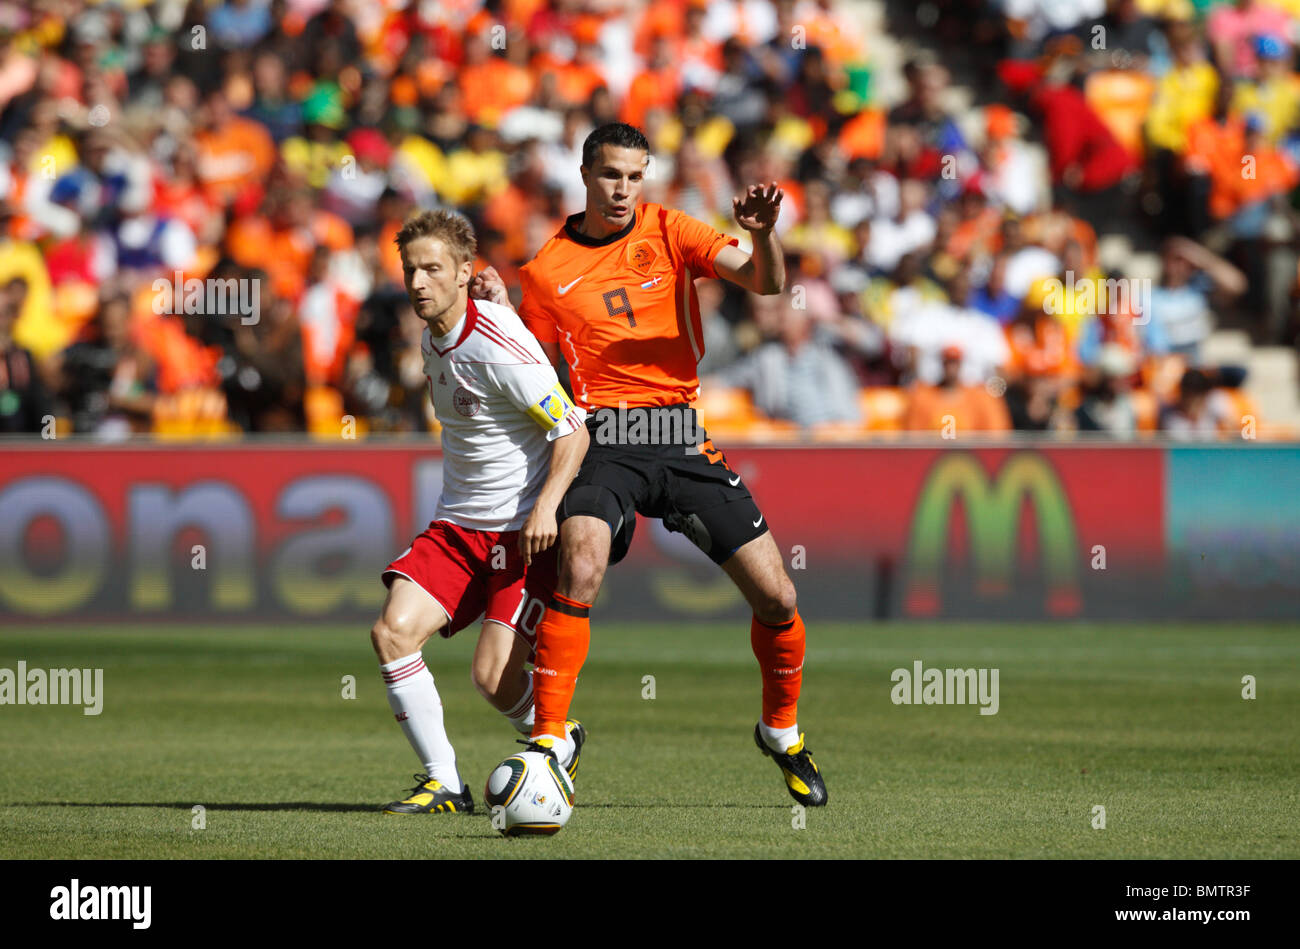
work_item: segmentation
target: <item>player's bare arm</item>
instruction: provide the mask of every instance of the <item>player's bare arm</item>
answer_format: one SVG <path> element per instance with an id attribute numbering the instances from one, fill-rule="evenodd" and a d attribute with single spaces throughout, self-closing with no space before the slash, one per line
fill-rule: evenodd
<path id="1" fill-rule="evenodd" d="M 733 213 L 738 224 L 752 235 L 753 251 L 749 255 L 733 246 L 724 247 L 715 257 L 714 266 L 719 276 L 751 292 L 762 295 L 782 293 L 785 286 L 784 256 L 775 229 L 784 192 L 775 181 L 765 185 L 751 185 L 743 195 L 733 198 Z"/>
<path id="2" fill-rule="evenodd" d="M 519 546 L 526 565 L 531 565 L 533 556 L 550 548 L 558 540 L 559 532 L 556 513 L 565 492 L 576 475 L 588 448 L 590 438 L 587 427 L 583 426 L 570 433 L 559 437 L 553 442 L 548 476 L 529 516 L 519 533 Z"/>

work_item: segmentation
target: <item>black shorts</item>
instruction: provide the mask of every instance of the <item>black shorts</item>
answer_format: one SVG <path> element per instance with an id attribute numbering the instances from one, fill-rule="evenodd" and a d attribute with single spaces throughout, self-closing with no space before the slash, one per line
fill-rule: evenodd
<path id="1" fill-rule="evenodd" d="M 610 564 L 618 563 L 630 549 L 637 514 L 662 520 L 670 531 L 680 532 L 719 565 L 731 557 L 738 548 L 768 531 L 766 521 L 738 474 L 728 466 L 725 456 L 696 424 L 694 410 L 684 405 L 650 409 L 625 408 L 622 420 L 614 409 L 595 409 L 586 421 L 592 441 L 579 471 L 560 505 L 557 520 L 584 515 L 603 519 L 611 528 Z M 676 413 L 671 429 L 665 421 L 667 412 Z M 655 439 L 656 424 L 664 439 Z"/>

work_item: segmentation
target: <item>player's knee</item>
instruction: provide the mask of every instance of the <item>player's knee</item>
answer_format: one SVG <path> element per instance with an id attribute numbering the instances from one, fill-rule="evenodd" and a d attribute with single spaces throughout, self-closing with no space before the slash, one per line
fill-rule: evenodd
<path id="1" fill-rule="evenodd" d="M 588 551 L 578 550 L 565 557 L 560 579 L 560 589 L 568 596 L 585 603 L 592 603 L 599 591 L 605 568 L 604 559 Z"/>
<path id="2" fill-rule="evenodd" d="M 495 656 L 476 656 L 471 664 L 471 680 L 478 693 L 490 702 L 495 704 L 503 682 L 506 663 Z"/>
<path id="3" fill-rule="evenodd" d="M 371 631 L 371 642 L 377 656 L 384 662 L 390 662 L 411 654 L 420 648 L 419 638 L 408 625 L 386 616 L 381 616 L 375 623 Z"/>
<path id="4" fill-rule="evenodd" d="M 753 604 L 755 614 L 763 623 L 776 624 L 784 623 L 794 618 L 797 607 L 797 600 L 795 587 L 788 577 L 782 575 L 778 581 L 768 585 L 761 592 L 757 603 Z"/>

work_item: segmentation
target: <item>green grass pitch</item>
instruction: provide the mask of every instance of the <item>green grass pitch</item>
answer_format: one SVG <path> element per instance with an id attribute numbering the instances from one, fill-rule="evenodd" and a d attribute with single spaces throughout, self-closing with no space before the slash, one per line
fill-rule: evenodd
<path id="1" fill-rule="evenodd" d="M 98 718 L 68 706 L 0 706 L 0 858 L 768 858 L 1300 858 L 1300 626 L 1273 624 L 811 624 L 800 719 L 828 783 L 830 806 L 808 812 L 800 830 L 776 767 L 752 745 L 760 684 L 745 624 L 603 623 L 598 621 L 573 710 L 590 727 L 570 825 L 554 838 L 502 839 L 482 807 L 472 816 L 383 817 L 377 809 L 409 787 L 417 764 L 387 706 L 365 625 L 99 628 L 65 625 L 0 629 L 0 668 L 104 668 L 104 709 Z M 491 767 L 517 748 L 513 729 L 475 693 L 467 675 L 473 630 L 424 649 L 442 695 L 462 774 L 478 799 Z M 891 671 L 919 659 L 928 667 L 999 668 L 1000 711 L 983 717 L 974 705 L 905 706 L 890 702 Z M 1257 698 L 1241 697 L 1245 674 L 1257 677 Z M 356 699 L 342 698 L 344 675 L 356 679 Z M 194 804 L 205 807 L 205 828 L 192 828 Z M 1093 828 L 1095 805 L 1105 807 L 1105 829 Z M 654 676 L 655 698 L 644 698 L 644 676 Z"/>

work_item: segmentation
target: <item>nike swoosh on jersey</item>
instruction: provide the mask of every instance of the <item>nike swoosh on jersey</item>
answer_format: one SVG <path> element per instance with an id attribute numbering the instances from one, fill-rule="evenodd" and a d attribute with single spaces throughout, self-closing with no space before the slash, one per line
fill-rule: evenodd
<path id="1" fill-rule="evenodd" d="M 566 294 L 577 283 L 585 277 L 585 273 L 567 285 L 559 285 L 557 282 L 557 290 L 559 295 L 562 296 Z"/>
<path id="2" fill-rule="evenodd" d="M 757 521 L 753 522 L 752 526 L 756 528 L 761 525 L 763 521 L 763 517 L 761 514 L 760 517 Z"/>
<path id="3" fill-rule="evenodd" d="M 729 486 L 737 486 L 740 482 L 741 478 L 737 475 L 734 479 L 728 479 Z"/>

